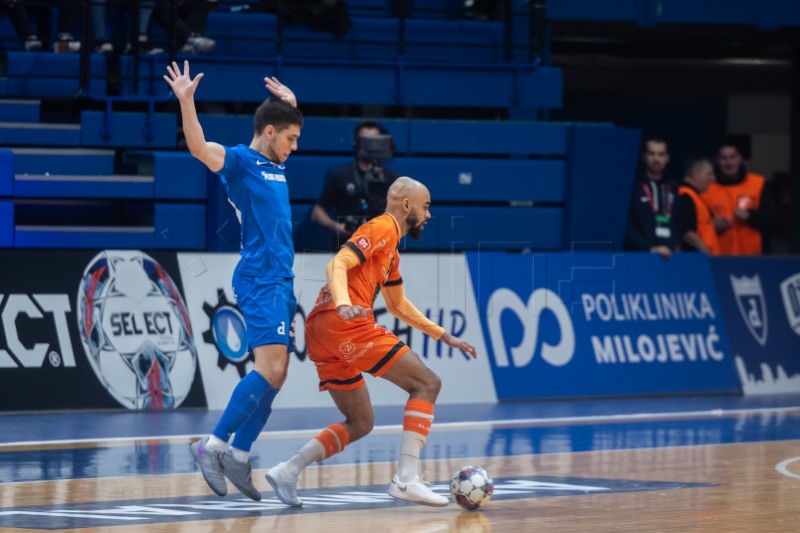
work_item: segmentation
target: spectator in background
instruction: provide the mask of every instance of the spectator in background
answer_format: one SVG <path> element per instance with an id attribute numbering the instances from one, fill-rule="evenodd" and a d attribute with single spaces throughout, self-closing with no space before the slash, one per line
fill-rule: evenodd
<path id="1" fill-rule="evenodd" d="M 724 255 L 760 255 L 769 249 L 768 232 L 774 212 L 774 204 L 770 189 L 764 176 L 747 172 L 740 149 L 734 142 L 727 140 L 719 145 L 716 157 L 716 181 L 700 196 L 712 212 L 715 226 L 719 235 L 720 253 Z"/>
<path id="2" fill-rule="evenodd" d="M 697 251 L 712 255 L 718 255 L 720 249 L 716 231 L 710 211 L 700 198 L 701 194 L 706 191 L 714 179 L 713 165 L 708 158 L 695 158 L 688 161 L 685 168 L 683 183 L 678 190 L 678 197 L 675 207 L 675 220 L 674 227 L 679 240 L 679 249 L 683 251 Z"/>
<path id="3" fill-rule="evenodd" d="M 24 0 L 0 0 L 0 14 L 7 13 L 13 25 L 18 37 L 23 42 L 26 51 L 40 51 L 42 48 L 42 42 L 37 35 L 33 33 Z"/>
<path id="4" fill-rule="evenodd" d="M 80 11 L 80 0 L 54 0 L 50 2 L 28 2 L 24 0 L 0 0 L 0 7 L 7 7 L 11 19 L 19 38 L 25 40 L 25 50 L 36 51 L 47 48 L 51 40 L 51 13 L 50 8 L 56 8 L 58 13 L 57 18 L 57 33 L 56 40 L 53 44 L 53 50 L 58 53 L 79 52 L 81 43 L 74 36 Z M 37 32 L 33 34 L 28 11 L 29 7 L 36 15 Z"/>
<path id="5" fill-rule="evenodd" d="M 670 159 L 667 142 L 659 138 L 650 138 L 645 141 L 641 156 L 643 166 L 633 192 L 624 249 L 634 251 L 648 251 L 660 254 L 665 260 L 669 258 L 677 243 L 677 237 L 673 232 L 671 218 L 676 186 L 665 177 L 665 171 Z"/>
<path id="6" fill-rule="evenodd" d="M 312 210 L 311 219 L 333 233 L 332 246 L 335 251 L 350 237 L 355 229 L 365 222 L 383 213 L 386 206 L 386 197 L 389 186 L 399 177 L 396 173 L 383 165 L 383 161 L 392 158 L 392 140 L 387 130 L 377 122 L 368 121 L 357 124 L 354 135 L 355 160 L 342 167 L 330 171 L 326 178 L 322 193 L 319 200 Z M 336 220 L 330 214 L 331 210 L 335 211 Z"/>
<path id="7" fill-rule="evenodd" d="M 123 10 L 130 13 L 131 9 L 120 0 L 107 0 L 106 2 L 92 5 L 91 14 L 95 46 L 95 52 L 102 54 L 113 54 L 115 41 L 119 47 L 121 37 L 116 40 L 109 30 L 109 8 L 114 12 L 121 14 Z M 160 53 L 163 49 L 149 47 L 148 29 L 153 11 L 153 3 L 146 0 L 142 0 L 139 10 L 139 20 L 136 38 L 140 53 Z M 125 48 L 125 54 L 131 51 L 130 38 Z"/>
<path id="8" fill-rule="evenodd" d="M 214 40 L 204 36 L 209 10 L 216 6 L 216 0 L 156 0 L 151 18 L 160 25 L 169 36 L 173 27 L 173 10 L 172 1 L 176 3 L 174 26 L 174 34 L 172 38 L 179 53 L 191 53 L 204 54 L 212 52 L 216 44 Z"/>

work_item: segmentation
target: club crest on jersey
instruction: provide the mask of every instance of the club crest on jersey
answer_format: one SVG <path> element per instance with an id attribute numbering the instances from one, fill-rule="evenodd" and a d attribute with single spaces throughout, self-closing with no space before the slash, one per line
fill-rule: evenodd
<path id="1" fill-rule="evenodd" d="M 355 242 L 358 247 L 362 250 L 366 250 L 370 248 L 370 242 L 368 238 L 362 236 L 358 238 Z"/>
<path id="2" fill-rule="evenodd" d="M 347 356 L 352 354 L 355 350 L 355 345 L 349 339 L 348 341 L 342 342 L 339 346 L 339 350 L 343 355 Z"/>

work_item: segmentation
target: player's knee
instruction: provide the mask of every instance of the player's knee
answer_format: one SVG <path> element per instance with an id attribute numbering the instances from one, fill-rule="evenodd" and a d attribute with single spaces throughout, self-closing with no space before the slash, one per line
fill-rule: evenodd
<path id="1" fill-rule="evenodd" d="M 435 396 L 437 396 L 441 389 L 442 384 L 441 379 L 439 376 L 431 371 L 429 373 L 426 386 L 429 392 Z"/>
<path id="2" fill-rule="evenodd" d="M 288 374 L 288 369 L 285 365 L 277 364 L 273 364 L 265 363 L 267 364 L 256 365 L 253 369 L 268 381 L 271 387 L 278 389 L 283 385 L 287 378 Z"/>
<path id="3" fill-rule="evenodd" d="M 360 414 L 358 417 L 348 418 L 347 422 L 351 442 L 359 439 L 365 436 L 371 432 L 374 426 L 374 416 L 372 412 Z"/>

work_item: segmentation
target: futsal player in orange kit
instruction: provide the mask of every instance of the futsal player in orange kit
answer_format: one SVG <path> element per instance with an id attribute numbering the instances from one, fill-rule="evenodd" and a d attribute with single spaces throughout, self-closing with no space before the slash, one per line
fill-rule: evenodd
<path id="1" fill-rule="evenodd" d="M 371 308 L 379 292 L 383 295 L 388 311 L 397 318 L 436 339 L 476 357 L 475 348 L 429 320 L 405 297 L 399 267 L 398 244 L 405 234 L 419 241 L 425 224 L 430 218 L 430 193 L 423 184 L 408 177 L 400 177 L 388 188 L 386 212 L 359 227 L 325 268 L 328 283 L 323 287 L 307 320 L 305 334 L 309 358 L 315 363 L 320 380 L 320 390 L 329 392 L 345 419 L 324 429 L 290 458 L 269 470 L 266 476 L 281 501 L 295 507 L 303 505 L 297 494 L 298 475 L 309 465 L 340 452 L 349 444 L 367 435 L 373 429 L 374 415 L 362 372 L 388 380 L 410 394 L 404 410 L 403 434 L 398 468 L 388 487 L 388 494 L 396 498 L 432 506 L 447 506 L 449 499 L 434 493 L 420 479 L 417 472 L 419 456 L 433 421 L 434 404 L 441 386 L 440 378 L 424 365 L 417 355 L 395 335 L 376 323 Z"/>

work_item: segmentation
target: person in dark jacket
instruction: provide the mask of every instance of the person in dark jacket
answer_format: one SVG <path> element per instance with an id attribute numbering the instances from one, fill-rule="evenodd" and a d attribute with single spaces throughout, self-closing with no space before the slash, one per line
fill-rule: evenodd
<path id="1" fill-rule="evenodd" d="M 657 253 L 665 258 L 669 258 L 677 243 L 671 223 L 672 209 L 677 187 L 664 174 L 670 159 L 667 142 L 659 138 L 649 138 L 644 143 L 641 157 L 643 166 L 633 191 L 628 224 L 625 241 L 625 249 L 632 251 L 647 251 Z"/>

